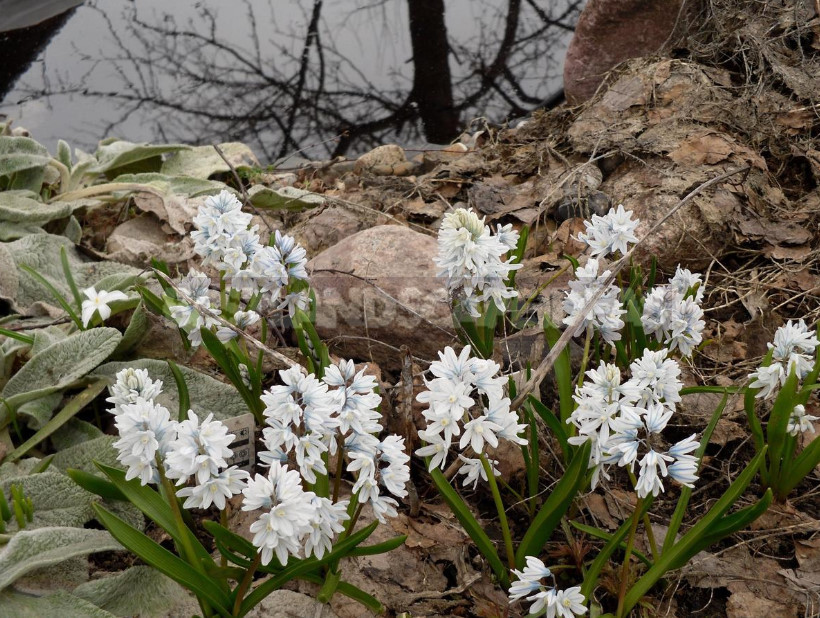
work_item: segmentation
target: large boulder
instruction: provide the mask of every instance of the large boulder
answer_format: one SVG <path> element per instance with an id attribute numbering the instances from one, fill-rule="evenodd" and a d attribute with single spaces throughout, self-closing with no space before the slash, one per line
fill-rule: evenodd
<path id="1" fill-rule="evenodd" d="M 659 52 L 673 32 L 681 11 L 681 0 L 589 0 L 581 14 L 567 52 L 564 68 L 564 84 L 566 99 L 573 104 L 579 104 L 591 98 L 603 80 L 607 72 L 622 61 Z"/>
<path id="2" fill-rule="evenodd" d="M 447 291 L 443 280 L 436 277 L 436 269 L 433 260 L 438 251 L 436 238 L 398 225 L 381 225 L 352 235 L 312 259 L 307 265 L 317 300 L 317 331 L 322 338 L 330 343 L 334 352 L 345 357 L 374 362 L 389 370 L 398 370 L 401 361 L 400 346 L 407 345 L 413 355 L 427 359 L 437 359 L 437 352 L 454 341 Z"/>

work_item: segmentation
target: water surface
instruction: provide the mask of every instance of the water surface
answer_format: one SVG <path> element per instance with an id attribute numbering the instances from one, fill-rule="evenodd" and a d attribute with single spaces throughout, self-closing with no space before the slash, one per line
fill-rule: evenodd
<path id="1" fill-rule="evenodd" d="M 380 144 L 395 142 L 409 147 L 449 142 L 476 116 L 495 123 L 523 116 L 561 96 L 563 58 L 583 0 L 250 0 L 179 2 L 160 0 L 88 0 L 57 24 L 49 42 L 28 66 L 10 67 L 21 73 L 0 103 L 0 111 L 54 150 L 58 138 L 85 149 L 94 149 L 101 138 L 115 136 L 130 140 L 197 143 L 237 140 L 247 142 L 264 162 L 299 152 L 310 158 L 358 154 Z"/>

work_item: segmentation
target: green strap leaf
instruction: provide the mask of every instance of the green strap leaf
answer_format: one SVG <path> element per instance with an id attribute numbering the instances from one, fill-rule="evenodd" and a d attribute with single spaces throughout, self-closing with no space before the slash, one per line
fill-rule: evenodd
<path id="1" fill-rule="evenodd" d="M 571 369 L 569 350 L 568 345 L 560 353 L 553 366 L 553 370 L 558 390 L 560 414 L 560 421 L 565 424 L 574 410 L 575 404 L 573 397 L 574 388 Z M 543 324 L 545 336 L 551 349 L 556 345 L 561 333 L 557 325 L 550 320 L 545 314 Z M 567 455 L 565 450 L 565 462 L 567 459 Z"/>
<path id="2" fill-rule="evenodd" d="M 779 488 L 781 467 L 785 459 L 791 457 L 791 453 L 786 452 L 787 425 L 794 409 L 798 382 L 796 370 L 792 369 L 785 383 L 780 390 L 774 402 L 767 426 L 767 432 L 769 451 L 770 477 L 770 485 Z"/>
<path id="3" fill-rule="evenodd" d="M 46 288 L 80 330 L 84 329 L 83 324 L 76 312 L 71 306 L 59 290 L 39 273 L 35 270 L 26 264 L 20 264 L 19 267 L 30 275 L 39 283 Z"/>
<path id="4" fill-rule="evenodd" d="M 534 409 L 549 428 L 555 435 L 559 442 L 565 462 L 569 459 L 572 449 L 568 442 L 568 437 L 564 425 L 549 408 L 531 395 L 527 399 L 528 404 Z"/>
<path id="5" fill-rule="evenodd" d="M 408 535 L 400 535 L 383 542 L 371 545 L 355 547 L 348 555 L 349 557 L 375 555 L 389 552 L 404 544 Z"/>
<path id="6" fill-rule="evenodd" d="M 0 328 L 0 336 L 2 336 L 19 341 L 28 345 L 33 345 L 34 341 L 34 338 L 19 332 Z"/>
<path id="7" fill-rule="evenodd" d="M 743 508 L 734 513 L 723 517 L 709 528 L 708 533 L 690 550 L 693 556 L 732 534 L 747 527 L 765 512 L 773 501 L 773 495 L 771 489 L 767 489 L 763 497 L 754 504 Z M 682 556 L 682 561 L 671 564 L 670 569 L 682 568 L 692 556 Z"/>
<path id="8" fill-rule="evenodd" d="M 517 568 L 521 569 L 525 566 L 527 556 L 537 556 L 558 525 L 575 498 L 586 482 L 585 472 L 588 466 L 591 447 L 591 442 L 586 442 L 576 452 L 565 473 L 556 485 L 528 528 L 519 546 L 515 556 Z"/>
<path id="9" fill-rule="evenodd" d="M 681 495 L 671 518 L 669 527 L 663 543 L 661 553 L 667 550 L 673 543 L 682 523 L 688 503 L 691 497 L 692 488 L 684 486 L 681 490 Z M 709 423 L 704 431 L 699 445 L 694 454 L 698 462 L 698 472 L 702 466 L 702 459 L 712 434 L 728 402 L 728 394 L 725 394 L 720 403 L 716 408 L 713 413 Z"/>
<path id="10" fill-rule="evenodd" d="M 213 536 L 215 540 L 222 543 L 225 547 L 246 557 L 252 559 L 256 554 L 256 549 L 250 541 L 224 527 L 215 521 L 203 520 L 202 524 L 209 533 Z"/>
<path id="11" fill-rule="evenodd" d="M 208 351 L 237 390 L 250 411 L 252 411 L 259 421 L 265 405 L 259 399 L 255 399 L 252 393 L 245 384 L 234 361 L 230 355 L 227 349 L 219 340 L 216 335 L 206 328 L 201 328 L 202 344 Z"/>
<path id="12" fill-rule="evenodd" d="M 92 504 L 97 517 L 115 539 L 146 562 L 192 592 L 200 599 L 204 599 L 223 616 L 231 616 L 229 597 L 221 591 L 219 586 L 214 585 L 214 581 L 205 576 L 174 554 L 161 546 L 98 504 Z"/>
<path id="13" fill-rule="evenodd" d="M 782 478 L 777 488 L 779 498 L 784 499 L 820 462 L 820 439 L 814 439 L 794 460 L 789 467 L 788 474 Z"/>
<path id="14" fill-rule="evenodd" d="M 703 548 L 702 540 L 708 536 L 713 525 L 718 522 L 729 509 L 742 495 L 756 474 L 767 452 L 766 446 L 751 461 L 704 517 L 699 520 L 678 542 L 673 544 L 633 586 L 624 598 L 624 614 L 625 616 L 665 573 L 678 565 L 684 564 Z"/>
<path id="15" fill-rule="evenodd" d="M 141 485 L 138 479 L 125 480 L 125 471 L 94 461 L 97 468 L 101 470 L 122 493 L 127 499 L 158 525 L 164 529 L 180 547 L 186 542 L 180 535 L 186 534 L 197 558 L 205 563 L 214 562 L 209 553 L 189 529 L 180 530 L 171 508 L 159 493 L 150 487 Z"/>
<path id="16" fill-rule="evenodd" d="M 179 403 L 178 412 L 178 419 L 180 423 L 187 419 L 187 413 L 190 408 L 190 397 L 186 381 L 179 368 L 175 362 L 169 359 L 167 361 L 169 368 L 173 375 L 177 387 Z"/>
<path id="17" fill-rule="evenodd" d="M 376 520 L 369 525 L 346 539 L 336 544 L 331 552 L 324 556 L 321 561 L 314 558 L 299 560 L 291 560 L 286 567 L 278 572 L 272 577 L 260 585 L 245 598 L 241 605 L 239 615 L 244 616 L 256 605 L 273 591 L 279 588 L 285 583 L 293 579 L 312 573 L 320 577 L 319 569 L 324 566 L 347 556 L 351 550 L 371 535 L 378 525 Z M 270 572 L 270 568 L 262 567 L 258 570 L 264 572 Z"/>
<path id="18" fill-rule="evenodd" d="M 488 562 L 495 575 L 500 582 L 508 581 L 509 577 L 507 568 L 501 560 L 493 543 L 482 527 L 472 514 L 467 506 L 460 496 L 453 488 L 444 476 L 440 469 L 434 468 L 430 473 L 434 483 L 439 493 L 484 557 Z"/>
<path id="19" fill-rule="evenodd" d="M 68 260 L 66 249 L 64 245 L 60 247 L 60 256 L 61 264 L 64 276 L 74 299 L 75 304 L 78 310 L 80 310 L 82 305 L 82 298 L 72 273 Z"/>
<path id="20" fill-rule="evenodd" d="M 124 501 L 128 498 L 112 483 L 107 481 L 96 475 L 82 470 L 70 468 L 65 471 L 72 480 L 85 490 L 108 500 L 115 500 Z"/>
<path id="21" fill-rule="evenodd" d="M 586 525 L 575 521 L 569 521 L 570 524 L 577 529 L 591 536 L 608 542 L 612 540 L 614 535 L 608 532 L 595 527 Z M 644 554 L 633 548 L 631 553 L 647 566 L 652 567 L 652 561 Z M 625 551 L 626 545 L 623 541 L 617 544 L 617 548 Z"/>
<path id="22" fill-rule="evenodd" d="M 589 600 L 597 584 L 600 574 L 614 552 L 622 545 L 628 534 L 631 526 L 632 518 L 628 518 L 621 525 L 611 536 L 609 541 L 605 545 L 593 561 L 587 570 L 581 588 L 581 593 Z M 638 512 L 632 516 L 640 519 L 647 513 L 654 499 L 650 496 L 643 501 L 642 509 Z"/>

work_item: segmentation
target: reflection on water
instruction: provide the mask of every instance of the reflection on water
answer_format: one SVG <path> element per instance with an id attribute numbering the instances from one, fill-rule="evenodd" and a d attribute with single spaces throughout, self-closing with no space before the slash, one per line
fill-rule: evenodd
<path id="1" fill-rule="evenodd" d="M 378 144 L 395 142 L 407 145 L 449 142 L 469 120 L 479 115 L 495 123 L 524 115 L 560 95 L 563 55 L 584 0 L 246 0 L 169 3 L 164 0 L 91 0 L 78 8 L 0 103 L 0 110 L 52 148 L 59 137 L 88 150 L 102 137 L 117 136 L 134 141 L 157 141 L 199 143 L 233 140 L 246 141 L 262 158 L 271 161 L 296 151 L 313 158 L 362 152 Z"/>

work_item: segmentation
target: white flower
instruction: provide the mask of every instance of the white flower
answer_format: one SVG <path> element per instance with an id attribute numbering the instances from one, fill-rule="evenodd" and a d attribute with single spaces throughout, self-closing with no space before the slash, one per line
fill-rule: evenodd
<path id="1" fill-rule="evenodd" d="M 501 367 L 492 360 L 470 358 L 471 346 L 466 346 L 457 356 L 450 346 L 438 354 L 440 359 L 432 363 L 430 369 L 435 378 L 426 382 L 427 390 L 417 394 L 416 400 L 429 405 L 423 413 L 428 425 L 418 434 L 427 444 L 415 452 L 419 456 L 430 457 L 429 470 L 438 467 L 444 468 L 450 444 L 455 436 L 461 436 L 458 447 L 463 450 L 469 445 L 476 455 L 482 454 L 487 443 L 494 448 L 498 447 L 499 440 L 504 439 L 519 444 L 527 444 L 527 439 L 521 436 L 527 425 L 519 423 L 518 415 L 510 409 L 510 399 L 504 396 L 505 379 L 497 374 Z M 476 467 L 474 475 L 469 476 L 467 482 L 477 481 L 482 475 Z M 469 466 L 463 470 L 466 475 L 469 470 Z"/>
<path id="2" fill-rule="evenodd" d="M 220 510 L 225 508 L 226 500 L 239 493 L 245 488 L 245 482 L 250 476 L 247 472 L 240 470 L 235 466 L 231 466 L 218 474 L 209 478 L 199 485 L 192 487 L 186 487 L 177 491 L 178 497 L 187 497 L 183 508 L 194 508 L 207 509 L 212 503 Z"/>
<path id="3" fill-rule="evenodd" d="M 703 284 L 700 273 L 693 273 L 687 269 L 683 269 L 678 265 L 674 276 L 669 282 L 670 287 L 674 288 L 683 298 L 692 288 L 697 288 L 694 297 L 695 302 L 700 303 L 704 295 Z"/>
<path id="4" fill-rule="evenodd" d="M 88 326 L 94 314 L 98 313 L 103 322 L 111 316 L 111 310 L 108 304 L 115 301 L 122 301 L 128 299 L 127 295 L 120 291 L 113 291 L 109 292 L 103 291 L 97 292 L 93 286 L 84 290 L 84 294 L 88 298 L 82 302 L 82 322 L 84 327 Z"/>
<path id="5" fill-rule="evenodd" d="M 565 590 L 559 590 L 553 586 L 547 586 L 541 580 L 552 576 L 550 569 L 545 566 L 542 561 L 532 556 L 526 556 L 527 565 L 523 571 L 512 570 L 519 580 L 512 584 L 509 590 L 510 604 L 524 597 L 532 603 L 527 612 L 531 615 L 537 615 L 544 611 L 548 618 L 554 618 L 558 615 L 562 618 L 571 618 L 585 614 L 587 610 L 584 606 L 585 598 L 580 592 L 580 586 L 572 587 Z"/>
<path id="6" fill-rule="evenodd" d="M 283 265 L 285 266 L 289 277 L 302 280 L 308 280 L 307 272 L 305 267 L 307 263 L 306 250 L 295 242 L 294 238 L 290 236 L 281 234 L 279 230 L 275 231 L 275 246 L 279 251 Z"/>
<path id="7" fill-rule="evenodd" d="M 502 429 L 501 426 L 491 421 L 485 416 L 480 416 L 464 424 L 464 432 L 461 437 L 459 447 L 462 450 L 469 444 L 475 453 L 479 455 L 483 453 L 485 440 L 492 447 L 498 447 L 498 439 L 494 433 Z"/>
<path id="8" fill-rule="evenodd" d="M 786 381 L 786 375 L 783 366 L 779 363 L 774 363 L 768 366 L 759 368 L 748 377 L 755 379 L 748 385 L 752 388 L 761 389 L 755 396 L 757 398 L 768 398 L 772 396 L 778 386 Z"/>
<path id="9" fill-rule="evenodd" d="M 164 407 L 156 404 L 151 400 L 138 398 L 135 403 L 120 406 L 115 423 L 121 438 L 112 445 L 119 451 L 118 460 L 127 467 L 126 480 L 138 477 L 143 485 L 158 481 L 158 472 L 156 468 L 156 456 L 164 458 L 176 436 L 176 422 L 170 420 L 169 411 Z"/>
<path id="10" fill-rule="evenodd" d="M 571 327 L 580 316 L 584 316 L 583 320 L 572 334 L 577 336 L 584 332 L 589 324 L 597 328 L 604 340 L 610 344 L 621 339 L 620 331 L 625 325 L 621 317 L 627 311 L 622 308 L 618 298 L 619 290 L 614 284 L 609 284 L 601 297 L 597 299 L 591 308 L 582 314 L 583 309 L 600 289 L 610 274 L 608 270 L 598 275 L 599 264 L 597 259 L 591 257 L 584 266 L 576 270 L 576 280 L 568 282 L 570 289 L 563 303 L 564 310 L 568 315 L 563 319 L 563 323 Z"/>
<path id="11" fill-rule="evenodd" d="M 673 410 L 677 402 L 681 401 L 680 391 L 683 386 L 682 382 L 678 379 L 681 373 L 680 366 L 676 360 L 667 358 L 668 351 L 665 347 L 657 351 L 645 350 L 641 358 L 632 362 L 630 366 L 632 377 L 629 382 L 635 384 L 641 394 L 639 398 L 643 407 L 650 402 L 663 402 Z"/>
<path id="12" fill-rule="evenodd" d="M 166 459 L 168 478 L 179 479 L 177 484 L 183 484 L 191 475 L 195 475 L 198 483 L 203 484 L 210 478 L 218 475 L 220 469 L 227 466 L 227 460 L 233 453 L 228 447 L 236 436 L 228 433 L 227 427 L 219 421 L 212 420 L 214 414 L 210 414 L 200 423 L 198 417 L 193 411 L 188 410 L 188 419 L 177 424 L 177 437 L 170 446 Z"/>
<path id="13" fill-rule="evenodd" d="M 618 251 L 624 256 L 627 252 L 627 243 L 637 243 L 638 240 L 634 233 L 639 223 L 637 219 L 633 222 L 631 211 L 626 211 L 622 205 L 618 205 L 617 209 L 609 211 L 605 216 L 593 215 L 591 221 L 585 221 L 586 232 L 578 235 L 579 240 L 586 242 L 592 250 L 590 255 L 605 257 L 610 254 Z"/>
<path id="14" fill-rule="evenodd" d="M 488 477 L 485 469 L 480 459 L 474 458 L 469 458 L 459 455 L 459 459 L 464 463 L 459 469 L 457 473 L 466 475 L 462 485 L 466 486 L 472 482 L 474 490 L 476 488 L 479 478 L 484 481 L 488 481 Z M 500 476 L 500 472 L 496 467 L 499 462 L 497 460 L 487 459 L 494 476 Z"/>
<path id="15" fill-rule="evenodd" d="M 588 609 L 583 605 L 586 599 L 580 592 L 580 585 L 563 590 L 558 590 L 555 597 L 555 603 L 556 615 L 562 618 L 571 618 L 585 614 Z"/>
<path id="16" fill-rule="evenodd" d="M 478 305 L 491 300 L 503 311 L 506 299 L 517 297 L 517 291 L 505 285 L 511 271 L 518 269 L 521 265 L 502 261 L 502 256 L 512 249 L 518 241 L 518 236 L 509 225 L 498 228 L 498 235 L 492 236 L 489 226 L 472 211 L 461 208 L 444 216 L 438 235 L 439 255 L 434 261 L 439 268 L 438 276 L 447 277 L 449 290 L 457 295 L 462 307 L 474 317 L 480 316 Z"/>
<path id="17" fill-rule="evenodd" d="M 234 313 L 234 324 L 240 329 L 244 330 L 259 321 L 260 317 L 258 313 L 254 311 L 241 311 L 241 310 Z M 218 329 L 216 334 L 218 339 L 223 343 L 225 343 L 239 336 L 234 330 L 224 326 L 223 326 Z"/>
<path id="18" fill-rule="evenodd" d="M 666 462 L 673 459 L 650 449 L 639 462 L 640 470 L 638 481 L 635 488 L 637 494 L 639 498 L 644 498 L 651 493 L 654 497 L 664 490 L 661 478 L 668 475 Z"/>
<path id="19" fill-rule="evenodd" d="M 804 405 L 797 405 L 792 412 L 789 419 L 787 427 L 787 431 L 790 435 L 795 436 L 799 433 L 804 433 L 806 432 L 815 433 L 815 429 L 811 422 L 818 420 L 817 416 L 810 415 L 806 414 Z"/>
<path id="20" fill-rule="evenodd" d="M 257 474 L 242 491 L 245 497 L 241 510 L 250 511 L 261 509 L 267 510 L 248 528 L 253 535 L 252 544 L 260 550 L 261 563 L 266 566 L 271 560 L 274 553 L 282 566 L 286 566 L 289 555 L 297 555 L 302 547 L 303 538 L 314 531 L 311 521 L 315 518 L 317 506 L 313 501 L 316 496 L 313 492 L 305 492 L 302 488 L 299 471 L 289 470 L 275 461 L 271 463 L 267 478 Z"/>
<path id="21" fill-rule="evenodd" d="M 396 508 L 398 504 L 396 500 L 387 496 L 378 496 L 371 499 L 370 502 L 375 516 L 380 523 L 386 523 L 386 518 L 389 517 L 393 518 L 397 516 Z"/>
<path id="22" fill-rule="evenodd" d="M 329 498 L 315 496 L 312 500 L 316 512 L 310 523 L 311 530 L 305 541 L 305 558 L 312 555 L 321 560 L 325 553 L 332 551 L 332 543 L 334 536 L 345 529 L 342 522 L 350 519 L 347 510 L 349 502 L 345 499 L 334 504 Z"/>
<path id="23" fill-rule="evenodd" d="M 431 457 L 429 468 L 431 470 L 437 467 L 443 470 L 446 464 L 446 457 L 451 443 L 438 433 L 432 433 L 425 430 L 419 430 L 419 437 L 427 443 L 427 445 L 416 450 L 415 454 L 421 457 Z"/>
<path id="24" fill-rule="evenodd" d="M 773 344 L 768 344 L 769 348 L 774 350 L 773 355 L 773 359 L 780 362 L 785 362 L 794 353 L 810 355 L 814 354 L 815 349 L 820 343 L 817 338 L 814 331 L 809 331 L 803 319 L 801 319 L 796 323 L 789 320 L 786 325 L 782 326 L 776 331 Z"/>
<path id="25" fill-rule="evenodd" d="M 121 406 L 136 403 L 137 399 L 152 400 L 162 393 L 162 380 L 152 381 L 146 369 L 125 368 L 116 373 L 116 383 L 109 388 L 111 396 L 105 400 L 115 405 L 112 412 L 116 415 L 120 413 Z"/>
<path id="26" fill-rule="evenodd" d="M 682 271 L 678 267 L 678 272 L 669 284 L 656 286 L 645 299 L 641 320 L 645 333 L 654 336 L 671 350 L 678 348 L 683 356 L 690 356 L 694 350 L 702 341 L 702 332 L 704 327 L 703 312 L 698 303 L 703 296 L 701 287 L 694 297 L 685 297 L 690 285 L 699 284 L 699 275 L 693 275 L 688 271 Z"/>

